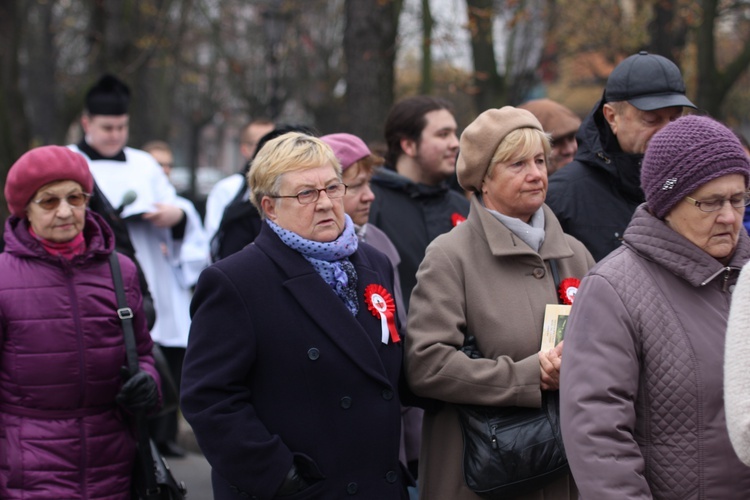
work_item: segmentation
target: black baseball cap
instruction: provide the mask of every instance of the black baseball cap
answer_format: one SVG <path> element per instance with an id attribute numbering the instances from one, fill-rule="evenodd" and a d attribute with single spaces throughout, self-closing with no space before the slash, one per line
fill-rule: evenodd
<path id="1" fill-rule="evenodd" d="M 686 96 L 686 87 L 679 68 L 670 60 L 662 56 L 642 51 L 637 54 L 629 56 L 616 66 L 609 76 L 604 93 L 604 102 L 626 101 L 640 110 L 648 111 L 675 106 L 684 106 L 697 108 Z"/>

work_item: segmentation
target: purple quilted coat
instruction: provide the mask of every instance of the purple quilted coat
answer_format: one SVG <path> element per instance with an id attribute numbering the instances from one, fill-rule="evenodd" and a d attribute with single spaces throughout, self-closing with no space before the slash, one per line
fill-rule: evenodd
<path id="1" fill-rule="evenodd" d="M 734 253 L 727 264 L 723 264 L 649 213 L 644 203 L 636 211 L 624 235 L 624 244 L 599 263 L 583 279 L 565 330 L 565 343 L 560 385 L 561 427 L 566 453 L 582 500 L 618 499 L 691 500 L 744 500 L 750 498 L 750 469 L 739 460 L 731 445 L 726 424 L 723 395 L 723 369 L 725 334 L 732 292 L 741 268 L 750 260 L 750 239 L 743 228 Z"/>
<path id="2" fill-rule="evenodd" d="M 107 256 L 114 251 L 114 235 L 98 214 L 87 212 L 84 234 L 88 250 L 70 261 L 47 253 L 29 233 L 27 220 L 10 216 L 5 227 L 5 252 L 0 255 L 0 499 L 90 499 L 129 500 L 129 484 L 135 453 L 135 441 L 126 415 L 114 402 L 122 383 L 120 371 L 126 360 L 122 328 L 116 312 L 116 299 Z M 141 367 L 158 380 L 151 355 L 152 344 L 142 310 L 141 296 L 134 263 L 119 255 L 128 303 L 135 313 L 134 324 Z"/>

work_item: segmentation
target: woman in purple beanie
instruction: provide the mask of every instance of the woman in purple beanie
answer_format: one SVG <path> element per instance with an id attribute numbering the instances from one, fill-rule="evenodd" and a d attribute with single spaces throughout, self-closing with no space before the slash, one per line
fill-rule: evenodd
<path id="1" fill-rule="evenodd" d="M 623 245 L 599 263 L 583 280 L 567 324 L 565 357 L 561 371 L 561 420 L 564 443 L 573 474 L 583 499 L 619 498 L 700 499 L 746 498 L 750 489 L 750 469 L 743 464 L 732 449 L 726 425 L 723 396 L 723 369 L 725 334 L 731 298 L 741 267 L 750 260 L 750 239 L 741 224 L 749 198 L 750 161 L 737 138 L 727 127 L 709 118 L 695 115 L 680 117 L 652 137 L 642 162 L 641 185 L 647 201 L 637 209 L 623 237 Z"/>
<path id="2" fill-rule="evenodd" d="M 4 191 L 11 215 L 5 223 L 5 250 L 0 256 L 0 439 L 0 499 L 85 499 L 130 500 L 130 484 L 136 450 L 127 415 L 132 412 L 153 410 L 159 405 L 158 378 L 151 353 L 152 342 L 147 329 L 135 264 L 119 255 L 127 301 L 134 314 L 133 321 L 141 371 L 123 382 L 122 369 L 127 363 L 123 334 L 108 257 L 114 250 L 114 234 L 98 215 L 86 209 L 94 181 L 84 158 L 65 147 L 45 146 L 29 150 L 9 170 Z"/>

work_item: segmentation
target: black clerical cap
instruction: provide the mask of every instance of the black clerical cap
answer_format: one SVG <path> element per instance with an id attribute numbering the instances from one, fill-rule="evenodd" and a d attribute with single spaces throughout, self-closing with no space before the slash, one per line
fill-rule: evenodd
<path id="1" fill-rule="evenodd" d="M 99 80 L 87 93 L 85 101 L 85 107 L 89 114 L 94 115 L 123 115 L 128 113 L 130 97 L 130 92 L 129 87 L 113 75 L 105 74 Z"/>

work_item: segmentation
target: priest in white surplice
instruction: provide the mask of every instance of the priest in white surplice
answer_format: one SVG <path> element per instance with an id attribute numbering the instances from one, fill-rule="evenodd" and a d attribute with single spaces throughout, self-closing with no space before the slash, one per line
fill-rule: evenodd
<path id="1" fill-rule="evenodd" d="M 151 332 L 154 341 L 167 351 L 182 357 L 186 346 L 190 322 L 189 311 L 191 292 L 184 279 L 176 273 L 172 261 L 179 255 L 185 234 L 191 234 L 190 219 L 180 207 L 175 190 L 155 159 L 144 151 L 127 147 L 129 118 L 128 111 L 130 96 L 128 87 L 114 76 L 105 75 L 87 92 L 85 108 L 81 121 L 85 136 L 78 144 L 68 146 L 73 150 L 85 156 L 97 184 L 108 200 L 121 214 L 152 294 L 156 311 L 156 321 Z M 177 411 L 171 417 L 173 430 L 164 435 L 153 435 L 163 454 L 175 457 L 183 452 L 175 443 L 177 428 Z"/>

